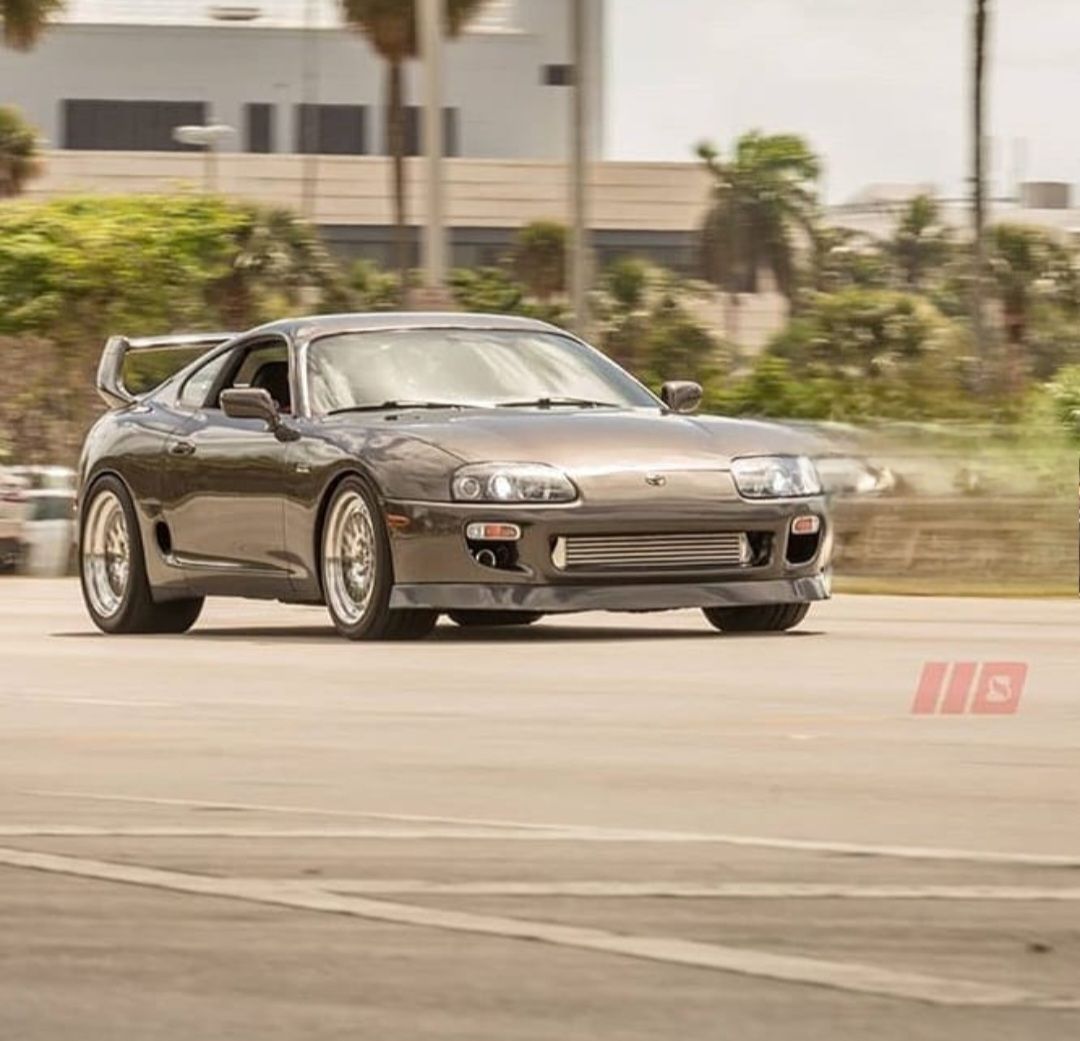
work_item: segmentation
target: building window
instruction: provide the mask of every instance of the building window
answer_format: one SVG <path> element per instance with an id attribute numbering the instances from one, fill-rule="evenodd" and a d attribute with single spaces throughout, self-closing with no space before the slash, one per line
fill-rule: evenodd
<path id="1" fill-rule="evenodd" d="M 547 86 L 564 87 L 573 86 L 573 64 L 549 64 L 542 67 L 542 83 Z"/>
<path id="2" fill-rule="evenodd" d="M 188 101 L 141 101 L 85 99 L 65 99 L 62 103 L 62 148 L 78 150 L 168 151 L 191 151 L 194 147 L 178 143 L 172 136 L 176 127 L 186 125 L 203 125 L 207 120 L 207 106 L 204 102 Z"/>
<path id="3" fill-rule="evenodd" d="M 365 106 L 327 104 L 323 105 L 300 104 L 296 108 L 296 152 L 302 154 L 345 155 L 367 155 L 367 110 Z"/>
<path id="4" fill-rule="evenodd" d="M 404 129 L 405 147 L 404 152 L 406 156 L 419 156 L 424 154 L 423 127 L 423 109 L 418 106 L 406 106 L 404 114 Z M 457 157 L 460 153 L 458 109 L 454 108 L 444 108 L 443 116 L 444 157 Z M 391 154 L 389 138 L 389 126 L 386 130 L 386 154 Z"/>
<path id="5" fill-rule="evenodd" d="M 248 103 L 245 107 L 245 123 L 246 151 L 250 153 L 271 153 L 275 151 L 275 141 L 274 126 L 275 106 L 267 103 Z"/>

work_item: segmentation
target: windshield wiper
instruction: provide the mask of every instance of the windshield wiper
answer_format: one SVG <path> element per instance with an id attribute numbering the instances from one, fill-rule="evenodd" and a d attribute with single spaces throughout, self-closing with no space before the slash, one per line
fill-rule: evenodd
<path id="1" fill-rule="evenodd" d="M 499 403 L 497 407 L 504 408 L 526 408 L 533 407 L 547 409 L 558 407 L 607 408 L 621 408 L 622 406 L 612 403 L 572 397 L 544 397 L 536 399 L 525 401 Z"/>
<path id="2" fill-rule="evenodd" d="M 461 409 L 468 407 L 460 403 L 451 403 L 427 401 L 391 400 L 378 404 L 371 404 L 357 405 L 333 410 L 326 414 L 332 416 L 348 413 L 356 413 L 395 410 L 424 410 Z"/>

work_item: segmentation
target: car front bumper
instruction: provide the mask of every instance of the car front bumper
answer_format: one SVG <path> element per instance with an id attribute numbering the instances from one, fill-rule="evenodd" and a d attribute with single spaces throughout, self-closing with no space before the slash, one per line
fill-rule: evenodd
<path id="1" fill-rule="evenodd" d="M 746 581 L 584 585 L 426 584 L 396 585 L 391 595 L 390 608 L 421 608 L 441 610 L 504 610 L 552 613 L 595 611 L 658 611 L 691 608 L 748 606 L 822 601 L 829 598 L 831 582 L 827 574 L 803 578 Z"/>
<path id="2" fill-rule="evenodd" d="M 385 502 L 395 575 L 390 607 L 447 610 L 512 610 L 548 613 L 598 610 L 639 611 L 812 602 L 828 599 L 831 587 L 829 574 L 832 534 L 823 498 L 759 502 L 732 500 L 610 506 L 576 503 L 565 506 L 511 507 L 450 503 Z M 767 535 L 770 548 L 767 558 L 748 566 L 683 570 L 668 567 L 568 571 L 557 566 L 552 553 L 560 538 L 578 535 L 674 535 L 704 532 L 752 532 Z M 517 565 L 512 571 L 483 566 L 470 554 L 465 535 L 465 526 L 474 521 L 513 523 L 521 528 Z M 817 550 L 811 558 L 796 564 L 789 563 L 789 535 L 792 519 L 809 513 L 821 518 L 822 528 Z"/>

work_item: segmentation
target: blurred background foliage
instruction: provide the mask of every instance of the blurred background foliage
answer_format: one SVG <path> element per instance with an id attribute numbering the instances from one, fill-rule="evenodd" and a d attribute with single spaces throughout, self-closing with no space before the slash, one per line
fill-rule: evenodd
<path id="1" fill-rule="evenodd" d="M 994 335 L 989 351 L 977 357 L 970 330 L 971 248 L 944 224 L 934 198 L 918 196 L 899 215 L 893 233 L 882 239 L 825 223 L 817 198 L 820 161 L 801 138 L 752 132 L 737 140 L 728 159 L 706 144 L 699 151 L 714 184 L 701 235 L 703 281 L 693 281 L 629 255 L 596 272 L 591 295 L 593 341 L 654 389 L 666 379 L 696 379 L 705 387 L 705 409 L 719 413 L 829 423 L 994 423 L 1016 439 L 1031 432 L 1056 445 L 1080 445 L 1080 280 L 1073 248 L 1042 230 L 1003 223 L 992 229 L 989 272 Z M 402 275 L 363 261 L 345 265 L 327 252 L 313 229 L 290 212 L 209 196 L 72 197 L 45 202 L 12 201 L 0 208 L 0 336 L 5 337 L 5 403 L 0 412 L 0 450 L 21 458 L 69 458 L 99 407 L 92 390 L 92 374 L 105 339 L 116 331 L 146 336 L 180 330 L 245 329 L 289 314 L 397 309 L 407 288 Z M 462 310 L 519 314 L 568 325 L 566 228 L 549 220 L 524 227 L 499 265 L 453 271 L 450 290 Z M 740 295 L 763 282 L 782 292 L 788 310 L 786 325 L 761 349 L 750 353 L 735 346 Z M 159 356 L 138 361 L 132 384 L 152 386 L 178 359 Z M 717 321 L 716 300 L 729 300 L 735 325 Z"/>

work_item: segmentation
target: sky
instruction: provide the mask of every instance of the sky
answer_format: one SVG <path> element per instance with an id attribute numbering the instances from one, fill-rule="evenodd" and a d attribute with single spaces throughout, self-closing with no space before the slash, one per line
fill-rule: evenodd
<path id="1" fill-rule="evenodd" d="M 615 160 L 686 160 L 697 142 L 708 138 L 725 149 L 739 132 L 752 128 L 804 134 L 826 162 L 825 190 L 830 202 L 843 202 L 872 182 L 932 183 L 946 197 L 964 193 L 969 154 L 970 0 L 608 0 L 606 155 Z M 995 192 L 1008 192 L 1018 179 L 1080 182 L 1080 0 L 994 0 L 989 126 Z"/>

